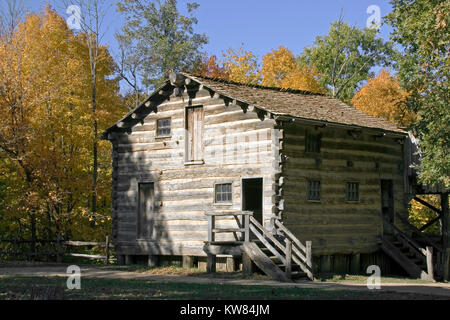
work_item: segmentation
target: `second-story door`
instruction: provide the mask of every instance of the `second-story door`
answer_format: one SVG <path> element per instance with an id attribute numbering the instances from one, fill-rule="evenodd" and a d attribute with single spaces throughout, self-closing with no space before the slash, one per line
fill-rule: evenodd
<path id="1" fill-rule="evenodd" d="M 186 138 L 186 161 L 199 161 L 203 160 L 203 142 L 202 144 L 203 136 L 203 106 L 196 106 L 192 107 L 186 107 L 186 129 L 187 133 Z"/>

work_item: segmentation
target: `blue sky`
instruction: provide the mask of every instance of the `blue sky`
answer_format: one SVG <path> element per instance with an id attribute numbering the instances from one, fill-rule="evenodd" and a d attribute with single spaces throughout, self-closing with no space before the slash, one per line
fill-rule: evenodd
<path id="1" fill-rule="evenodd" d="M 208 53 L 219 55 L 231 46 L 240 47 L 242 43 L 247 50 L 251 50 L 260 58 L 265 54 L 280 45 L 286 46 L 296 54 L 302 53 L 304 47 L 312 44 L 316 36 L 327 34 L 331 22 L 338 19 L 341 9 L 343 10 L 345 21 L 353 25 L 364 27 L 370 14 L 365 12 L 370 5 L 376 5 L 380 7 L 382 17 L 392 10 L 388 0 L 265 0 L 197 0 L 200 6 L 196 13 L 199 22 L 196 28 L 196 32 L 208 34 L 210 43 L 204 48 Z M 109 27 L 104 41 L 109 44 L 112 50 L 116 48 L 113 34 L 119 30 L 122 24 L 122 19 L 115 11 L 115 4 L 117 0 L 110 0 L 111 8 L 105 25 Z M 62 5 L 63 0 L 22 0 L 27 8 L 35 12 L 43 7 L 46 2 L 50 2 L 63 17 L 68 17 Z M 388 39 L 390 31 L 387 26 L 383 26 L 380 33 L 383 38 Z M 184 11 L 186 0 L 179 0 L 180 9 Z"/>
<path id="2" fill-rule="evenodd" d="M 209 44 L 203 48 L 210 55 L 215 55 L 219 56 L 230 47 L 238 48 L 242 45 L 245 49 L 253 52 L 261 61 L 263 55 L 282 45 L 292 50 L 295 55 L 300 54 L 305 47 L 312 44 L 316 36 L 327 34 L 331 22 L 337 20 L 342 9 L 345 21 L 352 25 L 364 27 L 369 16 L 366 9 L 372 5 L 379 6 L 382 18 L 392 10 L 388 0 L 254 0 L 195 0 L 200 6 L 196 13 L 199 22 L 195 29 L 199 33 L 205 33 L 209 38 Z M 117 54 L 116 45 L 114 34 L 121 29 L 123 19 L 116 11 L 117 0 L 105 0 L 112 4 L 104 25 L 107 29 L 103 43 L 108 45 L 113 56 Z M 40 11 L 48 1 L 63 17 L 69 17 L 63 4 L 67 2 L 62 0 L 22 0 L 26 8 L 31 11 Z M 388 26 L 382 26 L 379 34 L 388 41 L 390 30 Z M 180 10 L 184 13 L 187 0 L 178 0 Z M 1 0 L 0 9 L 6 0 Z"/>

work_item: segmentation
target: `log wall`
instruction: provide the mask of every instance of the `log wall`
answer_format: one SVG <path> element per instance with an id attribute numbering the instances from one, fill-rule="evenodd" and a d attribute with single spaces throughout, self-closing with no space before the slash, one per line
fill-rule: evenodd
<path id="1" fill-rule="evenodd" d="M 381 137 L 369 134 L 363 130 L 359 137 L 352 137 L 346 129 L 328 127 L 320 128 L 295 123 L 283 126 L 283 146 L 282 155 L 287 156 L 287 162 L 283 164 L 282 175 L 283 179 L 282 194 L 284 201 L 284 209 L 280 216 L 284 224 L 302 241 L 312 240 L 312 251 L 315 256 L 339 254 L 371 253 L 379 249 L 383 228 L 381 213 L 381 179 L 392 179 L 394 184 L 394 208 L 396 212 L 405 215 L 407 211 L 404 201 L 403 156 L 401 143 L 395 138 L 387 136 Z M 305 136 L 307 131 L 322 134 L 320 153 L 305 153 Z M 307 179 L 321 180 L 321 201 L 307 201 Z M 359 182 L 359 202 L 346 201 L 346 182 Z"/>
<path id="2" fill-rule="evenodd" d="M 202 90 L 197 92 L 194 98 L 189 98 L 186 93 L 181 97 L 172 96 L 157 107 L 157 113 L 151 113 L 139 124 L 133 127 L 129 133 L 116 133 L 112 142 L 114 151 L 113 162 L 114 171 L 113 178 L 113 237 L 118 254 L 135 255 L 144 254 L 167 255 L 204 255 L 203 246 L 207 238 L 208 223 L 205 212 L 237 211 L 241 210 L 241 178 L 263 178 L 264 190 L 264 219 L 269 220 L 272 213 L 272 202 L 274 178 L 274 150 L 272 146 L 274 121 L 267 118 L 262 122 L 254 112 L 243 112 L 242 108 L 236 105 L 225 105 L 224 101 L 211 96 L 208 90 Z M 204 164 L 187 164 L 185 156 L 186 144 L 185 107 L 202 105 L 204 110 L 203 133 L 203 156 Z M 149 239 L 137 239 L 138 182 L 155 182 L 155 212 L 152 217 L 153 231 Z M 233 204 L 214 204 L 214 186 L 219 183 L 232 183 Z M 171 117 L 171 137 L 162 138 L 156 137 L 156 120 Z M 236 220 L 217 219 L 217 227 L 237 227 Z M 217 234 L 217 240 L 234 240 L 233 235 Z"/>

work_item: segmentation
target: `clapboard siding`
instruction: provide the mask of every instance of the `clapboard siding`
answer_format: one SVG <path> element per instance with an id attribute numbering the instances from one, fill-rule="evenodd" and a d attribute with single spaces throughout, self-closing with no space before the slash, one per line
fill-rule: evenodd
<path id="1" fill-rule="evenodd" d="M 131 128 L 131 133 L 122 133 L 117 136 L 114 145 L 114 164 L 113 209 L 116 247 L 120 254 L 190 254 L 203 255 L 202 249 L 207 237 L 208 225 L 205 212 L 241 211 L 241 178 L 262 177 L 264 182 L 264 220 L 269 220 L 272 214 L 272 204 L 274 177 L 273 135 L 274 121 L 269 119 L 261 121 L 253 111 L 244 113 L 241 107 L 231 105 L 226 106 L 223 100 L 212 98 L 207 90 L 201 90 L 193 100 L 185 94 L 181 97 L 172 97 L 158 106 L 157 113 L 151 113 L 139 124 Z M 185 107 L 203 105 L 203 165 L 185 165 Z M 151 236 L 147 239 L 137 239 L 138 186 L 139 182 L 155 182 L 155 214 L 150 222 L 152 226 Z M 228 205 L 214 204 L 214 185 L 218 183 L 232 183 L 233 204 Z M 162 138 L 156 137 L 156 120 L 171 117 L 171 136 Z M 234 219 L 217 219 L 217 227 L 238 227 L 238 222 Z M 217 234 L 217 240 L 235 240 L 236 234 Z"/>
<path id="2" fill-rule="evenodd" d="M 282 154 L 288 157 L 283 167 L 283 177 L 282 196 L 285 204 L 280 218 L 287 227 L 302 241 L 312 240 L 313 244 L 313 255 L 365 253 L 373 252 L 378 249 L 383 230 L 381 212 L 381 204 L 380 179 L 392 179 L 394 184 L 394 206 L 396 211 L 402 214 L 406 212 L 403 195 L 403 164 L 402 145 L 390 137 L 376 137 L 362 131 L 359 137 L 352 137 L 346 129 L 328 127 L 320 128 L 297 124 L 283 125 Z M 305 153 L 305 138 L 307 132 L 321 133 L 321 153 Z M 307 179 L 319 179 L 321 183 L 321 198 L 319 202 L 307 200 Z M 346 182 L 359 181 L 359 202 L 346 202 Z"/>

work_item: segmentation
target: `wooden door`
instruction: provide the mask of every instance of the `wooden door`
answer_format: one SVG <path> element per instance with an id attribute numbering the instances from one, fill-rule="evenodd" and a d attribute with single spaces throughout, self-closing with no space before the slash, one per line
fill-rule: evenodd
<path id="1" fill-rule="evenodd" d="M 190 107 L 186 108 L 186 131 L 187 129 L 186 160 L 189 161 L 196 161 L 203 160 L 203 146 L 202 142 L 203 138 L 203 109 L 200 105 L 195 107 Z"/>
<path id="2" fill-rule="evenodd" d="M 383 233 L 386 235 L 392 234 L 393 231 L 391 226 L 394 222 L 394 213 L 395 215 L 394 206 L 394 199 L 393 180 L 381 180 L 381 206 L 383 221 Z"/>
<path id="3" fill-rule="evenodd" d="M 137 239 L 147 239 L 152 238 L 153 234 L 154 226 L 155 201 L 154 192 L 154 183 L 139 183 L 138 204 L 137 234 Z"/>

